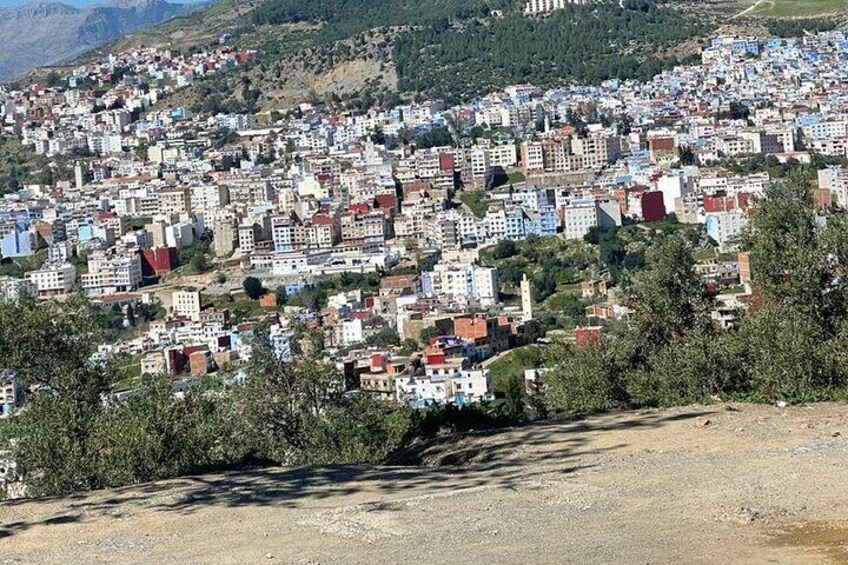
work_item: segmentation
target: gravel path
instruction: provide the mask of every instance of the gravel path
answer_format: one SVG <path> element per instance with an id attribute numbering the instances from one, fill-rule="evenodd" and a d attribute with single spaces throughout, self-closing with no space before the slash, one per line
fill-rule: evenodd
<path id="1" fill-rule="evenodd" d="M 839 404 L 793 408 L 741 405 L 699 406 L 593 417 L 580 421 L 534 425 L 494 434 L 469 434 L 406 455 L 404 466 L 288 469 L 278 468 L 200 476 L 69 498 L 0 504 L 0 563 L 295 563 L 300 564 L 493 563 L 657 564 L 662 563 L 848 563 L 848 409 Z"/>

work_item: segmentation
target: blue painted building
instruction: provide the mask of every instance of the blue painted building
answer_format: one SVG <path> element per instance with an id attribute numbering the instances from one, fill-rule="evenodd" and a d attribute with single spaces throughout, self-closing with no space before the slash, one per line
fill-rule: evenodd
<path id="1" fill-rule="evenodd" d="M 31 231 L 31 223 L 27 220 L 17 220 L 0 225 L 0 257 L 7 258 L 27 257 L 31 255 L 35 252 L 36 248 L 34 241 L 34 237 Z"/>

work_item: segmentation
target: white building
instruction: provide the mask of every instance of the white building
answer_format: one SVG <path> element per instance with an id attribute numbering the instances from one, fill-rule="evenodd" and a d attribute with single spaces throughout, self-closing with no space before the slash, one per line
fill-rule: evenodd
<path id="1" fill-rule="evenodd" d="M 201 309 L 201 293 L 198 291 L 181 290 L 183 291 L 176 291 L 172 293 L 172 310 L 174 315 L 186 317 L 194 321 L 199 321 Z"/>
<path id="2" fill-rule="evenodd" d="M 835 202 L 842 208 L 848 208 L 848 168 L 840 167 L 830 167 L 818 171 L 818 187 L 831 193 Z"/>
<path id="3" fill-rule="evenodd" d="M 540 14 L 564 8 L 567 4 L 588 4 L 592 3 L 592 0 L 529 0 L 525 3 L 524 12 L 525 15 L 531 15 Z"/>
<path id="4" fill-rule="evenodd" d="M 363 333 L 363 325 L 361 319 L 355 318 L 356 319 L 344 320 L 339 324 L 341 345 L 348 346 L 363 342 L 364 338 Z"/>
<path id="5" fill-rule="evenodd" d="M 81 287 L 86 294 L 93 295 L 109 294 L 136 290 L 141 284 L 143 280 L 140 254 L 134 252 L 109 256 L 102 254 L 93 254 L 88 261 L 88 272 L 80 276 Z"/>
<path id="6" fill-rule="evenodd" d="M 522 278 L 520 286 L 520 292 L 522 311 L 522 321 L 525 323 L 533 319 L 532 299 L 530 282 L 525 272 Z"/>
<path id="7" fill-rule="evenodd" d="M 477 301 L 484 307 L 496 304 L 498 296 L 498 285 L 497 270 L 493 268 L 482 267 L 467 263 L 439 263 L 434 266 L 434 270 L 424 274 L 424 291 L 426 295 L 465 304 L 471 301 Z"/>
<path id="8" fill-rule="evenodd" d="M 562 213 L 564 228 L 565 239 L 581 239 L 594 227 L 611 227 L 620 226 L 622 222 L 620 208 L 617 200 L 579 200 L 570 202 L 562 208 Z"/>
<path id="9" fill-rule="evenodd" d="M 748 219 L 745 213 L 741 209 L 721 212 L 707 213 L 705 217 L 705 224 L 707 233 L 712 239 L 716 241 L 722 251 L 734 246 L 740 235 L 748 223 Z"/>
<path id="10" fill-rule="evenodd" d="M 27 273 L 26 278 L 34 285 L 39 297 L 62 296 L 68 294 L 73 288 L 76 281 L 76 271 L 73 265 L 69 264 L 63 264 L 59 265 L 47 265 L 38 270 Z"/>
<path id="11" fill-rule="evenodd" d="M 694 188 L 691 179 L 686 177 L 682 171 L 676 171 L 667 173 L 660 177 L 656 183 L 656 189 L 663 193 L 663 200 L 666 212 L 669 213 L 678 209 L 677 202 L 693 192 Z"/>
<path id="12" fill-rule="evenodd" d="M 16 300 L 24 296 L 37 296 L 37 289 L 31 280 L 26 279 L 22 279 L 6 276 L 0 276 L 0 302 L 7 300 Z"/>
<path id="13" fill-rule="evenodd" d="M 411 376 L 405 375 L 399 376 L 395 379 L 396 397 L 398 401 L 416 407 L 422 407 L 433 404 L 463 404 L 479 402 L 491 398 L 490 389 L 490 371 L 486 369 L 462 369 L 460 363 L 447 363 L 443 365 L 428 365 L 424 376 Z"/>

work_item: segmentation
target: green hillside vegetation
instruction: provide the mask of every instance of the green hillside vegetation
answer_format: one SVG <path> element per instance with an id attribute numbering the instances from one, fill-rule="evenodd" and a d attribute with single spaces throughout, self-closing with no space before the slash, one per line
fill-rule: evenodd
<path id="1" fill-rule="evenodd" d="M 652 2 L 626 2 L 623 10 L 616 4 L 570 5 L 542 19 L 529 18 L 517 13 L 482 21 L 474 20 L 461 27 L 452 26 L 432 27 L 408 32 L 395 44 L 394 55 L 400 90 L 456 102 L 482 94 L 493 88 L 528 82 L 540 86 L 554 86 L 566 80 L 595 83 L 612 78 L 647 80 L 660 71 L 681 61 L 676 55 L 661 56 L 664 49 L 710 32 L 710 26 L 670 8 L 660 7 Z"/>
<path id="2" fill-rule="evenodd" d="M 751 15 L 778 18 L 792 18 L 818 16 L 845 11 L 848 7 L 843 0 L 765 0 L 752 10 Z M 753 1 L 745 0 L 737 3 L 744 8 L 753 4 Z"/>
<path id="3" fill-rule="evenodd" d="M 319 0 L 311 3 L 297 0 L 219 0 L 207 8 L 122 39 L 82 58 L 90 60 L 99 54 L 142 45 L 158 45 L 186 53 L 216 47 L 220 37 L 227 35 L 227 44 L 257 51 L 257 61 L 233 71 L 205 77 L 181 93 L 181 102 L 197 111 L 247 111 L 283 109 L 305 101 L 337 108 L 362 109 L 372 105 L 393 106 L 405 99 L 441 98 L 451 102 L 465 101 L 509 84 L 528 83 L 548 87 L 576 82 L 595 83 L 611 78 L 646 80 L 664 69 L 697 56 L 699 44 L 734 14 L 752 5 L 752 0 L 738 0 L 716 3 L 668 3 L 655 0 L 631 0 L 584 5 L 570 5 L 541 17 L 525 17 L 521 0 L 446 0 L 416 2 L 412 0 Z M 837 0 L 767 0 L 738 22 L 783 37 L 829 29 L 836 24 L 830 14 L 845 7 Z M 43 69 L 31 75 L 44 77 Z"/>
<path id="4" fill-rule="evenodd" d="M 222 0 L 205 9 L 121 40 L 99 52 L 141 45 L 165 45 L 183 53 L 217 46 L 220 35 L 229 35 L 228 44 L 258 51 L 257 61 L 238 70 L 206 77 L 181 93 L 183 103 L 197 111 L 250 111 L 285 108 L 303 100 L 339 108 L 361 109 L 372 105 L 393 106 L 405 99 L 440 98 L 452 103 L 464 101 L 510 84 L 527 83 L 548 87 L 576 82 L 595 83 L 612 78 L 645 80 L 664 69 L 697 56 L 697 44 L 727 20 L 727 12 L 740 11 L 750 4 L 736 2 L 711 5 L 634 0 L 586 5 L 571 5 L 541 17 L 525 17 L 520 0 L 449 0 L 415 2 L 411 0 L 320 0 L 313 2 L 274 0 L 241 2 Z M 772 35 L 788 37 L 833 27 L 833 18 L 816 17 L 833 11 L 836 0 L 806 0 L 800 3 L 776 0 L 762 3 L 750 16 L 770 16 L 763 24 Z M 780 19 L 792 4 L 792 18 Z"/>
<path id="5" fill-rule="evenodd" d="M 783 38 L 800 37 L 807 33 L 815 33 L 823 31 L 829 31 L 833 29 L 837 26 L 837 22 L 832 19 L 824 18 L 786 18 L 782 19 L 769 19 L 766 23 L 767 30 L 774 36 Z"/>
<path id="6" fill-rule="evenodd" d="M 211 7 L 116 42 L 109 50 L 139 45 L 166 45 L 183 53 L 216 46 L 219 35 L 229 34 L 229 44 L 259 52 L 256 62 L 233 72 L 207 77 L 183 93 L 188 104 L 200 109 L 205 100 L 210 109 L 234 110 L 275 109 L 305 100 L 358 108 L 374 104 L 395 105 L 403 98 L 443 98 L 451 102 L 465 100 L 508 84 L 529 82 L 545 87 L 572 81 L 597 82 L 612 77 L 645 79 L 691 55 L 691 42 L 706 36 L 719 24 L 715 18 L 702 17 L 653 0 L 628 0 L 622 9 L 617 3 L 568 7 L 537 19 L 521 15 L 522 2 L 515 0 L 444 0 L 437 2 L 402 0 L 321 0 L 313 3 L 291 0 L 239 3 L 222 0 Z M 344 66 L 353 62 L 361 63 L 355 68 Z M 690 46 L 680 50 L 683 41 Z"/>

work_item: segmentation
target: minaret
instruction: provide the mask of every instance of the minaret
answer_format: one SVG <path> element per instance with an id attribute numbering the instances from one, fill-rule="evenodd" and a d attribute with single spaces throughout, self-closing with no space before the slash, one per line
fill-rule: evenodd
<path id="1" fill-rule="evenodd" d="M 84 185 L 84 172 L 83 165 L 78 161 L 74 163 L 75 186 L 76 190 L 81 190 Z"/>
<path id="2" fill-rule="evenodd" d="M 522 313 L 522 321 L 527 322 L 533 319 L 532 303 L 530 282 L 525 272 L 523 276 L 520 286 Z"/>

